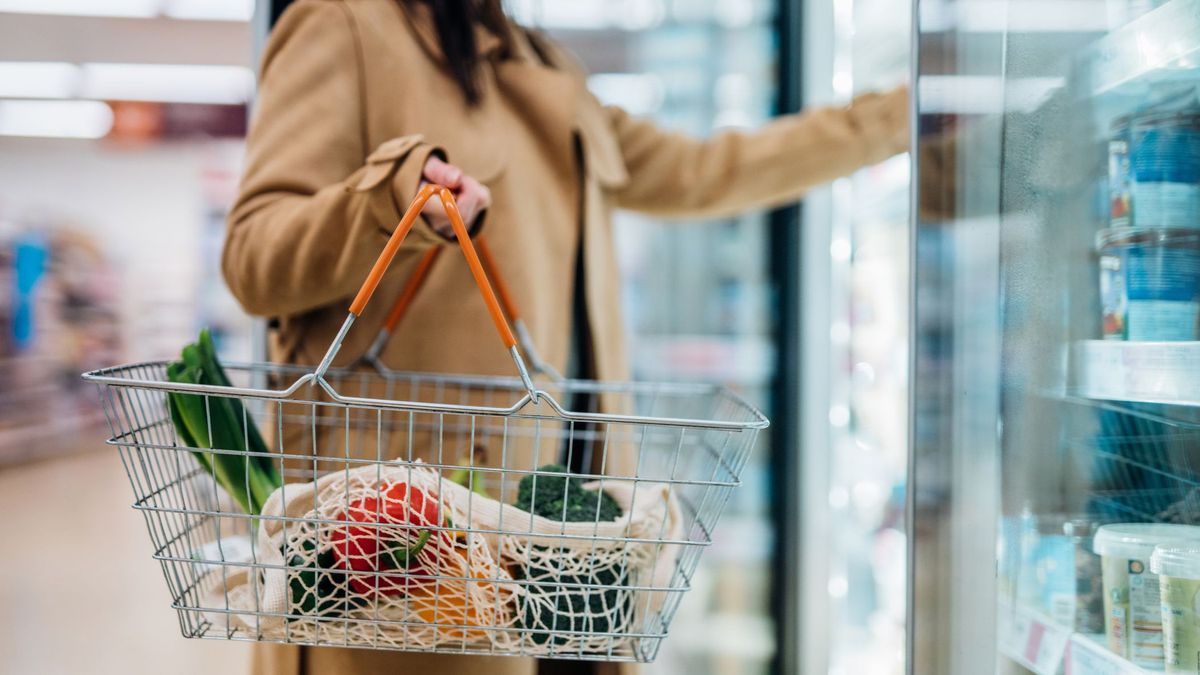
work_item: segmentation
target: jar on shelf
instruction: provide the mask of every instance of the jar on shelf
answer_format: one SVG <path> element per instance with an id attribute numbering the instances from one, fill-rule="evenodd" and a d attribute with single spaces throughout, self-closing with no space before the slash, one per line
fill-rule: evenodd
<path id="1" fill-rule="evenodd" d="M 1200 230 L 1116 228 L 1099 231 L 1095 242 L 1099 258 L 1103 337 L 1108 339 L 1139 341 L 1190 341 L 1200 339 Z"/>

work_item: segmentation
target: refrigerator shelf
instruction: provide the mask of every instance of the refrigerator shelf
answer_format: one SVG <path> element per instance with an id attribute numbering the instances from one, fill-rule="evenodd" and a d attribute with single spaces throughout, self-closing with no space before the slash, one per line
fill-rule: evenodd
<path id="1" fill-rule="evenodd" d="M 1057 624 L 1049 617 L 1034 609 L 1013 606 L 1000 601 L 998 641 L 1000 652 L 1009 659 L 1039 675 L 1137 675 L 1150 672 L 1109 651 L 1102 643 L 1104 637 L 1081 634 Z"/>
<path id="2" fill-rule="evenodd" d="M 1074 344 L 1072 358 L 1074 366 L 1075 383 L 1072 394 L 1091 399 L 1152 403 L 1193 407 L 1200 407 L 1200 342 L 1139 342 L 1084 340 Z"/>
<path id="3" fill-rule="evenodd" d="M 1197 79 L 1196 66 L 1192 58 L 1200 51 L 1200 0 L 1172 0 L 1115 30 L 1088 47 L 1079 57 L 1086 93 L 1095 96 L 1114 94 L 1144 99 L 1151 83 L 1185 79 L 1193 82 Z"/>

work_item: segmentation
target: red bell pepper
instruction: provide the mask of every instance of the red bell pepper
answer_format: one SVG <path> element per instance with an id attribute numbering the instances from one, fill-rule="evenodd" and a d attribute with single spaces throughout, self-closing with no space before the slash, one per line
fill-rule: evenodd
<path id="1" fill-rule="evenodd" d="M 386 485 L 376 496 L 363 497 L 351 503 L 341 519 L 370 525 L 340 525 L 330 534 L 339 569 L 355 572 L 384 572 L 397 569 L 397 574 L 366 575 L 351 574 L 349 582 L 355 592 L 366 595 L 376 591 L 386 595 L 399 595 L 415 585 L 432 583 L 433 579 L 415 579 L 411 575 L 436 575 L 437 564 L 432 558 L 436 553 L 436 547 L 427 550 L 426 546 L 433 535 L 433 530 L 413 527 L 387 527 L 394 525 L 435 527 L 441 523 L 437 501 L 419 488 L 399 482 Z"/>

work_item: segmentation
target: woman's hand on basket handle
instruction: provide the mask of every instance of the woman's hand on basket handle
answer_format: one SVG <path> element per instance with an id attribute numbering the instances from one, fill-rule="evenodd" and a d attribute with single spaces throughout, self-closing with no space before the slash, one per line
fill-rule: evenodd
<path id="1" fill-rule="evenodd" d="M 469 228 L 474 231 L 478 217 L 491 205 L 491 195 L 487 187 L 464 172 L 458 167 L 435 156 L 430 156 L 424 165 L 421 184 L 430 183 L 439 184 L 451 190 L 454 195 L 458 208 Z M 451 240 L 456 238 L 441 200 L 435 197 L 427 202 L 421 213 L 433 229 L 440 235 Z"/>

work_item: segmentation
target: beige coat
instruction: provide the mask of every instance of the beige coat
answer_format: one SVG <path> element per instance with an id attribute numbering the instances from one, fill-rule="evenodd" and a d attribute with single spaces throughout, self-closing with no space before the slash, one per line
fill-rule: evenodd
<path id="1" fill-rule="evenodd" d="M 594 375 L 603 381 L 628 378 L 611 212 L 622 207 L 666 217 L 709 217 L 792 202 L 811 187 L 902 151 L 907 145 L 907 93 L 862 96 L 846 107 L 821 109 L 779 119 L 755 132 L 725 132 L 703 141 L 666 131 L 595 100 L 574 60 L 544 38 L 515 29 L 516 53 L 501 59 L 496 37 L 480 31 L 479 47 L 485 57 L 480 105 L 469 108 L 444 65 L 432 24 L 419 2 L 405 9 L 397 0 L 299 0 L 282 16 L 267 47 L 239 199 L 231 215 L 222 266 L 227 283 L 248 312 L 273 319 L 271 359 L 309 365 L 319 360 L 346 314 L 346 308 L 418 186 L 423 163 L 437 151 L 490 188 L 494 201 L 482 225 L 541 354 L 561 371 L 568 357 L 576 247 L 582 243 Z M 459 254 L 443 255 L 382 358 L 394 369 L 473 374 L 513 374 L 512 362 L 494 334 L 483 303 Z M 413 656 L 353 650 L 267 647 L 258 651 L 257 673 L 382 673 L 386 672 L 527 673 L 534 665 L 526 659 Z M 450 244 L 419 221 L 376 295 L 351 332 L 336 364 L 348 363 L 365 351 L 422 251 Z"/>

